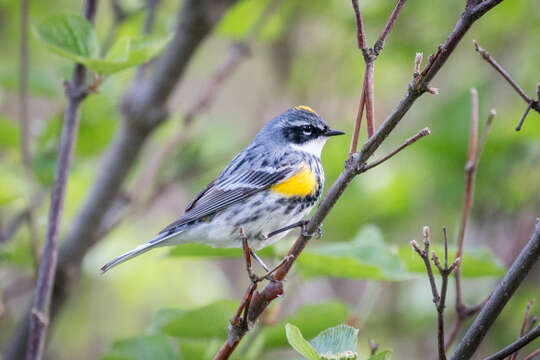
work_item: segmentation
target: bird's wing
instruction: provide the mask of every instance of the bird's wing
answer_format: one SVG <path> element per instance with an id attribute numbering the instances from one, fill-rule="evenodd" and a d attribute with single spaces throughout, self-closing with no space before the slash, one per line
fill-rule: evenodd
<path id="1" fill-rule="evenodd" d="M 205 217 L 211 215 L 251 196 L 258 192 L 265 190 L 295 174 L 301 169 L 295 161 L 290 161 L 284 167 L 277 169 L 258 167 L 253 168 L 242 171 L 228 171 L 228 167 L 221 175 L 213 181 L 190 202 L 187 207 L 184 215 L 161 231 L 160 234 L 168 232 L 171 233 L 180 226 L 185 224 Z"/>

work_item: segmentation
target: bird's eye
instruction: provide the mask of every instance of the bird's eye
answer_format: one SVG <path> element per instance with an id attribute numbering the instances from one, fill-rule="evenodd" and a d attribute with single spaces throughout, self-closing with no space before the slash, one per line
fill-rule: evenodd
<path id="1" fill-rule="evenodd" d="M 311 126 L 310 125 L 306 125 L 302 127 L 302 130 L 303 134 L 308 136 L 312 134 L 312 130 L 313 130 Z"/>

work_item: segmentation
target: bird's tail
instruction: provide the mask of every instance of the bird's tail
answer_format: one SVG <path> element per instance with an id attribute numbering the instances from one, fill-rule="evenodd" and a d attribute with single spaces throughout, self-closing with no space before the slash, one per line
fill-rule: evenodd
<path id="1" fill-rule="evenodd" d="M 132 250 L 118 257 L 101 267 L 102 274 L 106 272 L 112 268 L 128 260 L 144 253 L 154 248 L 167 245 L 165 241 L 179 234 L 176 230 L 174 233 L 161 233 L 152 239 L 138 246 Z"/>

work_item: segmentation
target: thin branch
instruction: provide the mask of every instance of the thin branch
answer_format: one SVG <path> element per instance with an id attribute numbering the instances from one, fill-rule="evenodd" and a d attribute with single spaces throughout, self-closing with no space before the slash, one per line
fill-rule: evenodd
<path id="1" fill-rule="evenodd" d="M 398 147 L 388 154 L 382 158 L 371 163 L 366 165 L 363 169 L 363 172 L 373 168 L 379 165 L 392 157 L 407 147 L 413 144 L 420 139 L 431 134 L 430 130 L 426 127 L 418 132 L 417 134 L 413 136 L 408 139 Z"/>
<path id="2" fill-rule="evenodd" d="M 366 39 L 365 32 L 362 15 L 359 7 L 358 0 L 352 0 L 352 3 L 355 15 L 357 31 L 356 30 L 358 48 L 362 50 L 366 48 L 367 47 L 367 43 Z"/>
<path id="3" fill-rule="evenodd" d="M 459 267 L 460 261 L 460 257 L 456 258 L 450 266 L 448 266 L 448 241 L 446 227 L 443 228 L 444 242 L 444 267 L 441 263 L 435 251 L 432 251 L 432 260 L 442 278 L 440 295 L 438 291 L 435 280 L 429 257 L 430 233 L 429 227 L 425 226 L 423 230 L 424 238 L 424 250 L 420 249 L 415 241 L 410 241 L 413 248 L 423 260 L 425 265 L 432 292 L 434 302 L 437 312 L 438 327 L 437 331 L 438 347 L 439 360 L 446 360 L 446 355 L 444 329 L 444 312 L 446 305 L 446 299 L 448 280 L 449 276 L 455 269 Z"/>
<path id="4" fill-rule="evenodd" d="M 46 335 L 49 322 L 50 302 L 54 284 L 58 253 L 58 237 L 64 204 L 66 188 L 72 160 L 73 150 L 77 135 L 80 115 L 80 106 L 85 96 L 86 68 L 80 64 L 75 64 L 72 81 L 66 84 L 66 94 L 68 102 L 64 117 L 64 122 L 60 142 L 55 179 L 51 195 L 48 225 L 44 249 L 41 257 L 37 282 L 32 304 L 29 337 L 26 355 L 26 360 L 40 360 L 43 356 Z M 97 7 L 97 0 L 86 0 L 84 8 L 84 16 L 93 24 Z"/>
<path id="5" fill-rule="evenodd" d="M 402 119 L 417 99 L 428 90 L 429 83 L 441 69 L 465 34 L 477 20 L 503 0 L 486 0 L 472 9 L 466 9 L 459 19 L 454 28 L 438 52 L 438 56 L 431 61 L 428 69 L 424 69 L 423 73 L 411 82 L 406 93 L 398 104 L 373 135 L 367 141 L 359 152 L 351 154 L 345 164 L 345 168 L 328 190 L 315 213 L 306 225 L 303 233 L 297 239 L 287 254 L 294 255 L 275 273 L 274 278 L 277 283 L 285 278 L 295 261 L 312 238 L 311 234 L 315 234 L 325 218 L 356 175 L 361 172 L 366 162 Z M 275 297 L 274 285 L 271 281 L 261 292 L 256 291 L 250 306 L 248 317 L 251 322 L 255 322 L 267 306 Z M 227 341 L 222 345 L 222 350 L 236 347 L 241 338 L 231 342 Z M 215 359 L 224 360 L 228 357 L 219 357 Z"/>
<path id="6" fill-rule="evenodd" d="M 479 162 L 486 144 L 490 129 L 493 121 L 496 115 L 496 111 L 495 109 L 491 109 L 487 119 L 486 124 L 482 132 L 477 151 L 475 162 L 476 167 L 478 167 Z"/>
<path id="7" fill-rule="evenodd" d="M 375 111 L 374 88 L 374 63 L 384 46 L 385 41 L 391 30 L 406 0 L 399 0 L 391 14 L 379 38 L 376 42 L 373 48 L 367 48 L 367 44 L 362 15 L 358 4 L 358 0 L 352 0 L 353 9 L 355 14 L 356 22 L 358 47 L 362 52 L 365 64 L 364 75 L 361 94 L 349 153 L 349 160 L 352 154 L 357 152 L 357 147 L 362 116 L 365 106 L 368 138 L 372 136 L 375 130 Z"/>
<path id="8" fill-rule="evenodd" d="M 516 131 L 520 130 L 530 110 L 533 109 L 540 114 L 540 83 L 538 84 L 537 89 L 537 98 L 536 100 L 528 96 L 521 88 L 512 78 L 504 68 L 490 55 L 488 51 L 481 47 L 475 39 L 473 42 L 475 49 L 482 57 L 486 61 L 507 81 L 522 98 L 527 104 L 527 107 L 520 120 L 516 127 Z"/>
<path id="9" fill-rule="evenodd" d="M 530 354 L 526 356 L 523 360 L 533 360 L 536 356 L 540 354 L 540 348 L 534 351 Z"/>
<path id="10" fill-rule="evenodd" d="M 525 335 L 521 337 L 513 343 L 496 353 L 484 359 L 485 360 L 504 360 L 508 356 L 512 354 L 517 356 L 518 351 L 525 346 L 540 336 L 540 324 L 538 326 Z M 514 359 L 514 357 L 511 358 Z"/>
<path id="11" fill-rule="evenodd" d="M 399 15 L 404 5 L 407 0 L 398 0 L 381 34 L 376 42 L 373 47 L 377 56 L 380 53 L 384 47 L 386 39 Z"/>
<path id="12" fill-rule="evenodd" d="M 530 312 L 531 308 L 534 303 L 534 298 L 527 303 L 526 308 L 523 319 L 522 324 L 519 335 L 520 338 L 530 331 L 528 328 L 530 324 Z M 519 350 L 517 350 L 510 356 L 509 360 L 516 360 L 519 353 Z"/>
<path id="13" fill-rule="evenodd" d="M 535 229 L 530 239 L 492 294 L 487 302 L 480 312 L 463 338 L 459 343 L 456 350 L 450 360 L 463 360 L 470 359 L 474 354 L 485 336 L 507 303 L 533 266 L 540 259 L 540 219 L 537 219 Z M 537 327 L 523 338 L 517 341 L 531 338 L 540 335 L 540 327 Z"/>

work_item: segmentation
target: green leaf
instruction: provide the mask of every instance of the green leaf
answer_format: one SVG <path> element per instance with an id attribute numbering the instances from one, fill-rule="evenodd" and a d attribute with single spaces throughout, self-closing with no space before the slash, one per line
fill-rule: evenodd
<path id="1" fill-rule="evenodd" d="M 324 330 L 311 341 L 311 344 L 318 353 L 327 357 L 331 355 L 339 359 L 343 358 L 346 359 L 350 358 L 355 360 L 358 354 L 356 353 L 358 338 L 358 329 L 352 327 L 347 325 L 339 325 L 334 327 Z"/>
<path id="2" fill-rule="evenodd" d="M 330 327 L 340 324 L 346 321 L 348 317 L 348 308 L 340 302 L 336 301 L 332 301 L 323 303 L 306 305 L 301 308 L 293 315 L 286 318 L 282 323 L 291 323 L 300 327 L 307 338 L 313 338 L 323 330 Z M 261 332 L 265 338 L 265 349 L 277 347 L 282 347 L 287 345 L 287 341 L 283 329 L 283 324 L 265 327 Z"/>
<path id="3" fill-rule="evenodd" d="M 406 268 L 401 259 L 393 249 L 384 243 L 381 233 L 375 226 L 367 226 L 362 229 L 353 241 L 345 242 L 336 242 L 324 245 L 317 248 L 307 249 L 302 254 L 297 261 L 302 274 L 306 277 L 330 276 L 348 278 L 384 280 L 403 280 L 410 279 L 411 275 L 406 273 Z"/>
<path id="4" fill-rule="evenodd" d="M 143 336 L 115 342 L 111 351 L 102 358 L 102 360 L 175 360 L 177 357 L 170 345 L 166 336 L 160 335 L 153 335 L 151 336 Z"/>
<path id="5" fill-rule="evenodd" d="M 386 360 L 390 359 L 391 351 L 386 350 L 386 351 L 379 352 L 379 353 L 369 358 L 368 360 Z"/>
<path id="6" fill-rule="evenodd" d="M 82 16 L 75 14 L 62 14 L 48 17 L 41 21 L 35 28 L 35 33 L 39 41 L 46 45 L 51 51 L 61 56 L 81 63 L 90 58 L 97 58 L 99 54 L 99 48 L 96 36 L 91 24 Z"/>
<path id="7" fill-rule="evenodd" d="M 506 270 L 504 266 L 495 257 L 489 249 L 485 248 L 478 248 L 474 249 L 465 249 L 461 266 L 462 272 L 462 276 L 471 278 L 493 276 L 501 276 L 505 274 Z M 420 273 L 425 273 L 425 266 L 422 259 L 411 249 L 410 245 L 406 245 L 399 247 L 399 255 L 404 262 L 409 272 Z M 441 260 L 444 255 L 443 246 L 431 245 L 431 249 L 436 252 Z M 456 259 L 456 249 L 449 249 L 449 259 Z M 434 272 L 438 275 L 437 271 Z"/>
<path id="8" fill-rule="evenodd" d="M 47 17 L 35 27 L 35 32 L 38 39 L 47 46 L 50 50 L 59 55 L 83 64 L 98 74 L 107 75 L 147 62 L 161 52 L 172 37 L 145 36 L 137 38 L 123 38 L 116 42 L 108 53 L 105 58 L 99 58 L 99 47 L 96 36 L 91 24 L 82 16 L 74 14 L 64 14 Z"/>
<path id="9" fill-rule="evenodd" d="M 243 256 L 242 250 L 238 248 L 214 248 L 210 246 L 204 244 L 196 243 L 189 243 L 176 246 L 168 253 L 169 256 L 182 257 L 239 257 Z M 276 255 L 273 247 L 268 247 L 256 252 L 260 256 L 272 256 Z"/>
<path id="10" fill-rule="evenodd" d="M 286 336 L 289 343 L 296 351 L 309 360 L 318 360 L 321 358 L 317 352 L 308 341 L 305 340 L 299 328 L 291 324 L 287 323 L 285 327 L 286 331 Z"/>
<path id="11" fill-rule="evenodd" d="M 213 338 L 226 338 L 229 321 L 238 306 L 238 301 L 228 300 L 221 300 L 202 307 L 191 310 L 173 310 L 169 309 L 158 312 L 157 318 L 160 323 L 161 331 L 170 336 L 186 338 L 200 338 L 204 339 Z"/>
<path id="12" fill-rule="evenodd" d="M 100 74 L 107 75 L 132 67 L 139 65 L 148 61 L 160 53 L 165 47 L 172 37 L 170 36 L 165 37 L 147 36 L 136 38 L 137 39 L 123 38 L 115 43 L 105 58 L 101 59 L 85 59 L 83 62 L 87 67 Z"/>

